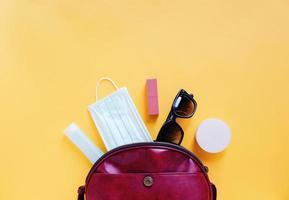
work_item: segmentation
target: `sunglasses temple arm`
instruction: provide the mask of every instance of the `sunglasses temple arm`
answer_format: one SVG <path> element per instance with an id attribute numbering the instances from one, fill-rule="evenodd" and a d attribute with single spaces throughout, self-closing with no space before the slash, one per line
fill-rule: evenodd
<path id="1" fill-rule="evenodd" d="M 166 119 L 164 124 L 168 122 L 169 121 L 173 120 L 174 119 L 173 110 L 171 110 L 168 115 Z"/>

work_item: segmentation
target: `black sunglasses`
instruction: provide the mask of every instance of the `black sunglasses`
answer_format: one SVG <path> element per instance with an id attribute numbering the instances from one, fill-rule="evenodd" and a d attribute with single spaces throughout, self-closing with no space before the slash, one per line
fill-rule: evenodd
<path id="1" fill-rule="evenodd" d="M 192 94 L 189 94 L 184 90 L 182 88 L 176 96 L 173 103 L 169 114 L 165 122 L 161 128 L 157 137 L 156 141 L 167 142 L 176 144 L 180 145 L 182 141 L 184 136 L 184 132 L 180 125 L 176 122 L 176 118 L 191 118 L 194 114 L 196 110 L 197 106 L 197 104 Z"/>

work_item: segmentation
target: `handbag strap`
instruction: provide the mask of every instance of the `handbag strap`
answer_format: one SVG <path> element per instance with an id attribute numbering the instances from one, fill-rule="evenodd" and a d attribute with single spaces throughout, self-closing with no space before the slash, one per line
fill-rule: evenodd
<path id="1" fill-rule="evenodd" d="M 213 199 L 214 200 L 218 199 L 217 198 L 217 190 L 216 186 L 212 183 L 211 182 L 212 187 Z"/>
<path id="2" fill-rule="evenodd" d="M 76 200 L 84 200 L 85 187 L 84 186 L 80 186 L 78 189 L 78 199 Z"/>

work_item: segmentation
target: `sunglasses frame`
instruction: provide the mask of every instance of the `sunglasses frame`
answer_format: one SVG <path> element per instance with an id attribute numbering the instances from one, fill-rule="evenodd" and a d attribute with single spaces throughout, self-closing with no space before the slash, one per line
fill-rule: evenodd
<path id="1" fill-rule="evenodd" d="M 181 144 L 184 136 L 184 132 L 182 128 L 176 121 L 177 118 L 190 118 L 195 114 L 197 107 L 197 103 L 194 98 L 193 94 L 191 94 L 187 93 L 184 89 L 181 89 L 176 96 L 171 107 L 171 109 L 166 120 L 162 126 L 158 134 L 156 141 L 161 141 L 161 139 L 165 137 L 164 134 L 166 133 L 163 133 L 165 128 L 171 123 L 173 123 L 180 129 L 181 133 L 181 137 L 179 142 L 177 143 L 169 142 L 171 143 L 179 145 Z M 179 115 L 176 111 L 176 109 L 175 104 L 176 104 L 179 97 L 186 98 L 188 98 L 192 102 L 194 106 L 194 110 L 193 111 L 190 115 L 186 116 Z"/>

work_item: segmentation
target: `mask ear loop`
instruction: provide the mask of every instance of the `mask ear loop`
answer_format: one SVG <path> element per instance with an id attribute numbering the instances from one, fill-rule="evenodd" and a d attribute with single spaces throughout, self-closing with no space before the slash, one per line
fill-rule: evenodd
<path id="1" fill-rule="evenodd" d="M 99 94 L 99 87 L 101 82 L 104 81 L 108 81 L 114 86 L 116 90 L 120 88 L 117 86 L 117 85 L 111 78 L 107 77 L 103 77 L 101 78 L 97 81 L 96 88 L 96 102 L 98 100 Z"/>

